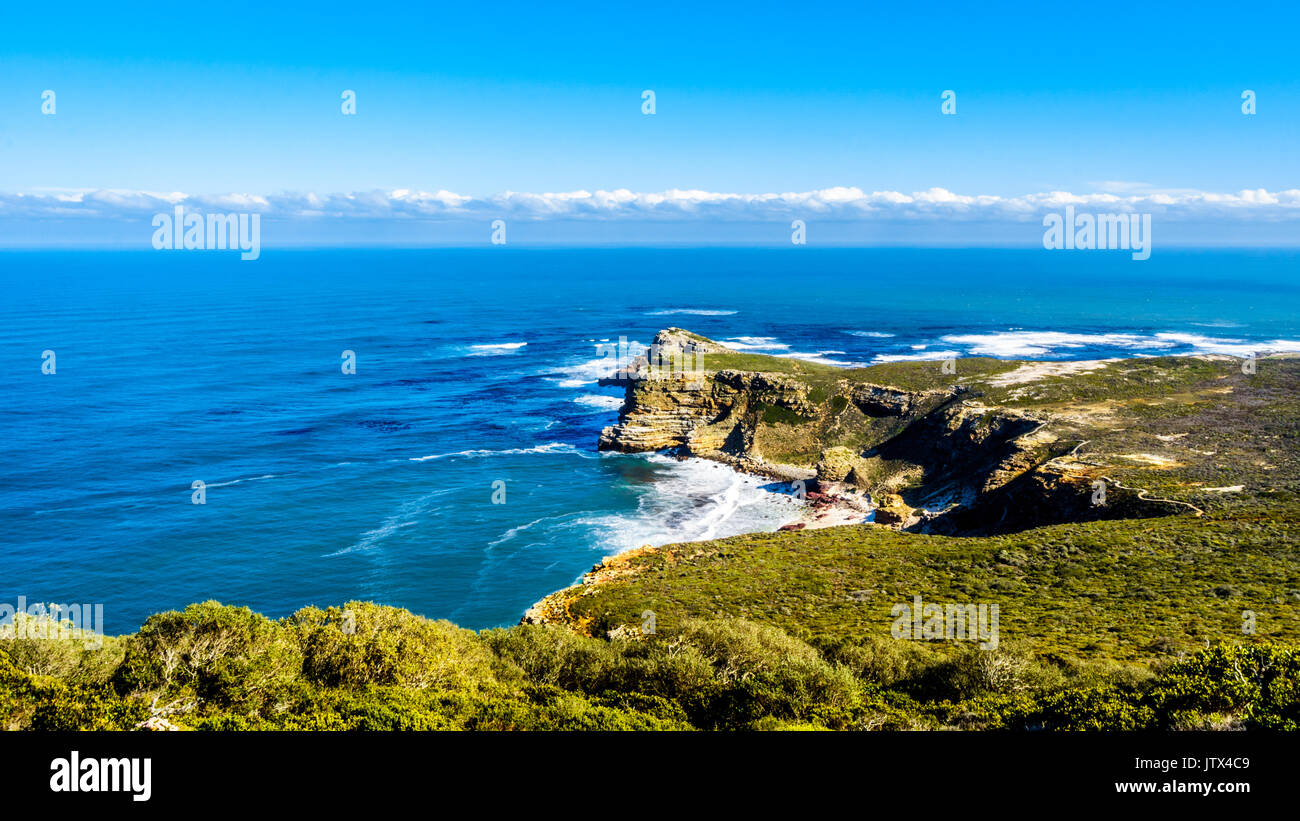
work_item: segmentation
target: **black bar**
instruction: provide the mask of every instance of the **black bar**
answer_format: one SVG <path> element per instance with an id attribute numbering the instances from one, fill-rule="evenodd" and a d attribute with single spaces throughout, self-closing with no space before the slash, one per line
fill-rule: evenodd
<path id="1" fill-rule="evenodd" d="M 744 806 L 753 802 L 846 799 L 873 815 L 900 798 L 915 809 L 978 808 L 999 812 L 1036 807 L 1180 807 L 1189 802 L 1217 810 L 1262 800 L 1275 805 L 1293 795 L 1294 739 L 1268 733 L 1090 734 L 914 733 L 590 733 L 475 734 L 467 733 L 188 733 L 11 733 L 0 735 L 0 750 L 8 764 L 0 769 L 6 803 L 58 811 L 75 807 L 144 811 L 245 810 L 400 806 L 404 801 L 458 815 L 515 805 L 535 811 L 585 804 L 583 815 L 620 814 L 630 809 Z M 130 792 L 52 792 L 51 762 L 76 750 L 79 758 L 151 758 L 149 800 L 136 802 Z M 1173 783 L 1214 784 L 1211 794 L 1167 791 Z M 1153 784 L 1153 794 L 1120 793 L 1116 784 Z M 1178 762 L 1177 768 L 1136 768 L 1136 759 Z"/>

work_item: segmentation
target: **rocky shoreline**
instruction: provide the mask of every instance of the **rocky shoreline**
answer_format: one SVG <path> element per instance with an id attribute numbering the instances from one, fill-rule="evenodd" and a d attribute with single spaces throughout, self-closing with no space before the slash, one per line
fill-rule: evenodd
<path id="1" fill-rule="evenodd" d="M 813 490 L 805 493 L 803 506 L 797 519 L 779 526 L 776 531 L 798 531 L 872 523 L 879 512 L 867 496 L 850 492 L 826 493 Z M 647 544 L 603 558 L 581 577 L 577 586 L 584 590 L 593 589 L 600 584 L 634 573 L 632 560 L 645 554 L 663 549 L 669 546 Z M 521 624 L 568 623 L 573 620 L 568 611 L 573 585 L 549 594 L 528 608 L 520 620 Z M 752 470 L 745 470 L 743 466 L 718 459 L 736 471 L 789 481 L 798 481 L 800 477 L 785 479 L 764 465 Z"/>
<path id="2" fill-rule="evenodd" d="M 622 369 L 599 380 L 602 386 L 620 386 L 628 391 L 618 425 L 603 430 L 598 449 L 631 452 L 667 451 L 679 458 L 697 457 L 720 463 L 740 473 L 768 478 L 795 486 L 795 492 L 804 502 L 799 517 L 778 527 L 778 531 L 812 530 L 829 527 L 874 523 L 878 514 L 886 522 L 902 522 L 888 511 L 878 511 L 869 494 L 843 484 L 819 480 L 818 470 L 771 462 L 751 454 L 730 453 L 720 448 L 726 440 L 709 448 L 701 437 L 692 437 L 689 445 L 662 438 L 666 430 L 671 437 L 690 431 L 681 425 L 681 418 L 660 417 L 654 423 L 625 426 L 630 413 L 636 406 L 636 386 L 647 379 L 667 379 L 686 394 L 705 399 L 705 371 L 682 368 L 682 363 L 698 361 L 699 355 L 735 353 L 719 344 L 677 328 L 667 328 L 655 336 L 649 356 L 638 357 Z M 648 544 L 603 559 L 582 576 L 580 585 L 596 585 L 629 572 L 629 559 L 663 547 Z M 568 620 L 565 589 L 551 594 L 529 607 L 520 623 L 545 623 Z M 746 390 L 783 390 L 783 383 L 764 374 L 725 373 L 713 374 Z M 655 373 L 654 365 L 669 362 L 667 373 Z"/>

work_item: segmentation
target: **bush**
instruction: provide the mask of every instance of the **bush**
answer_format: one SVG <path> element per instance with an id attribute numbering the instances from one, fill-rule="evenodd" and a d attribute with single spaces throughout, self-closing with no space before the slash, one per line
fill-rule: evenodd
<path id="1" fill-rule="evenodd" d="M 874 636 L 865 636 L 860 643 L 842 639 L 817 644 L 818 648 L 827 660 L 843 664 L 865 682 L 887 687 L 892 687 L 917 677 L 925 670 L 943 658 L 941 654 L 923 642 L 908 641 Z"/>
<path id="2" fill-rule="evenodd" d="M 667 661 L 686 660 L 677 667 L 692 671 L 688 688 L 682 688 L 683 706 L 695 725 L 704 728 L 730 729 L 745 728 L 764 718 L 810 722 L 830 726 L 844 726 L 861 700 L 861 684 L 845 666 L 828 664 L 812 647 L 772 626 L 735 619 L 706 621 L 686 620 L 676 635 L 655 636 Z M 702 679 L 703 662 L 712 668 L 712 680 Z"/>
<path id="3" fill-rule="evenodd" d="M 1027 711 L 1019 711 L 1008 717 L 1007 725 L 1013 729 L 1034 729 L 1086 731 L 1129 731 L 1151 729 L 1155 716 L 1151 707 L 1141 701 L 1134 692 L 1115 687 L 1077 688 L 1045 695 L 1040 704 Z"/>
<path id="4" fill-rule="evenodd" d="M 302 655 L 293 636 L 276 623 L 245 608 L 227 607 L 212 601 L 188 606 L 183 612 L 170 611 L 150 617 L 137 634 L 128 640 L 124 659 L 112 678 L 119 694 L 150 691 L 191 693 L 210 705 L 248 714 L 258 711 L 277 688 L 295 679 L 302 668 Z"/>
<path id="5" fill-rule="evenodd" d="M 1005 646 L 996 649 L 984 650 L 971 647 L 960 648 L 953 655 L 921 668 L 904 686 L 920 698 L 935 701 L 947 699 L 959 701 L 993 695 L 1014 695 L 1036 689 L 1041 690 L 1060 685 L 1063 678 L 1058 669 L 1035 661 L 1026 654 Z"/>
<path id="6" fill-rule="evenodd" d="M 1157 674 L 1149 695 L 1149 701 L 1161 716 L 1162 725 L 1171 729 L 1214 728 L 1240 725 L 1279 730 L 1300 730 L 1300 651 L 1262 643 L 1240 646 L 1220 644 L 1173 663 Z"/>
<path id="7" fill-rule="evenodd" d="M 356 688 L 371 685 L 395 685 L 412 689 L 478 689 L 495 687 L 497 659 L 474 632 L 459 628 L 449 622 L 427 620 L 402 609 L 352 601 L 343 608 L 303 608 L 288 619 L 286 624 L 301 646 L 303 675 L 306 680 L 329 687 Z"/>
<path id="8" fill-rule="evenodd" d="M 504 629 L 485 630 L 481 635 L 484 644 L 511 666 L 517 667 L 528 680 L 534 683 L 590 692 L 597 692 L 613 686 L 612 682 L 619 678 L 618 669 L 623 663 L 618 645 L 580 635 L 564 627 L 526 624 Z"/>
<path id="9" fill-rule="evenodd" d="M 19 637 L 13 625 L 0 627 L 0 650 L 6 653 L 15 667 L 34 676 L 56 676 L 69 683 L 84 684 L 98 684 L 107 682 L 123 658 L 124 650 L 121 639 L 113 637 L 96 637 L 96 646 L 87 646 L 88 641 L 81 638 L 37 638 L 31 635 Z"/>
<path id="10" fill-rule="evenodd" d="M 39 731 L 130 730 L 149 716 L 149 708 L 141 700 L 120 698 L 110 685 L 67 685 L 57 681 L 33 687 L 32 694 L 35 706 L 30 723 L 30 729 Z"/>
<path id="11" fill-rule="evenodd" d="M 148 716 L 148 709 L 142 702 L 120 698 L 107 684 L 90 685 L 70 684 L 50 676 L 34 676 L 18 668 L 11 662 L 7 652 L 0 649 L 0 729 L 27 729 L 51 731 L 70 730 L 125 730 L 133 728 Z"/>

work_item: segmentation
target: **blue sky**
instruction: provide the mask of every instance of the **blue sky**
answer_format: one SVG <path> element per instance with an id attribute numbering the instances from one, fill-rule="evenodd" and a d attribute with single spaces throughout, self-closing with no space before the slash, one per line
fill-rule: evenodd
<path id="1" fill-rule="evenodd" d="M 1041 192 L 1284 191 L 1300 186 L 1300 64 L 1295 59 L 1300 12 L 1284 3 L 1228 7 L 1048 4 L 709 4 L 489 4 L 229 4 L 68 4 L 58 9 L 33 3 L 1 12 L 0 193 L 105 189 L 196 194 L 336 193 L 398 189 L 488 197 L 505 192 L 633 191 L 804 192 L 841 187 L 910 193 L 936 188 L 971 196 L 1014 197 Z M 357 91 L 357 116 L 339 113 L 343 89 Z M 957 115 L 940 114 L 940 94 L 956 91 Z M 1257 92 L 1257 115 L 1240 111 L 1242 89 Z M 44 88 L 57 93 L 56 115 L 39 113 Z M 643 89 L 656 92 L 657 113 L 641 114 Z"/>

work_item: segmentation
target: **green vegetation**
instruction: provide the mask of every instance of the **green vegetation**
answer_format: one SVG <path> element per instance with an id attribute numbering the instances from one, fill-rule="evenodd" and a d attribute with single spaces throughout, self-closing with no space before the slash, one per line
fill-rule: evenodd
<path id="1" fill-rule="evenodd" d="M 824 381 L 834 382 L 843 377 L 847 372 L 841 368 L 797 359 L 760 354 L 733 352 L 725 353 L 710 353 L 698 355 L 699 366 L 708 371 L 732 370 L 737 371 L 776 373 L 797 376 L 803 380 Z"/>
<path id="2" fill-rule="evenodd" d="M 956 384 L 981 385 L 989 378 L 1014 370 L 1025 363 L 1013 360 L 1002 360 L 984 357 L 973 357 L 954 360 L 954 374 L 946 374 L 938 361 L 909 361 L 877 364 L 869 367 L 839 371 L 841 377 L 851 381 L 893 386 L 912 391 L 941 390 Z"/>
<path id="3" fill-rule="evenodd" d="M 1242 636 L 1243 610 L 1255 612 L 1257 636 L 1300 645 L 1300 510 L 1289 508 L 1268 516 L 1226 513 L 1207 520 L 1181 516 L 1068 524 L 991 537 L 961 538 L 904 533 L 871 525 L 748 535 L 646 551 L 625 559 L 616 577 L 565 592 L 571 622 L 595 636 L 639 620 L 644 609 L 655 611 L 660 630 L 689 618 L 742 618 L 776 625 L 791 635 L 810 642 L 889 638 L 892 607 L 920 594 L 926 601 L 999 603 L 1001 637 L 1044 657 L 1148 662 Z"/>
<path id="4" fill-rule="evenodd" d="M 341 608 L 308 608 L 278 622 L 212 601 L 152 617 L 138 633 L 89 650 L 70 640 L 0 640 L 0 725 L 13 730 L 128 730 L 160 717 L 183 730 L 584 730 L 1005 728 L 1010 729 L 1299 728 L 1300 651 L 1264 641 L 1217 646 L 1152 666 L 1035 658 L 1017 649 L 939 651 L 930 645 L 871 637 L 821 637 L 809 644 L 772 625 L 740 619 L 683 619 L 651 635 L 598 640 L 558 626 L 525 625 L 476 633 L 396 609 L 356 601 Z"/>

